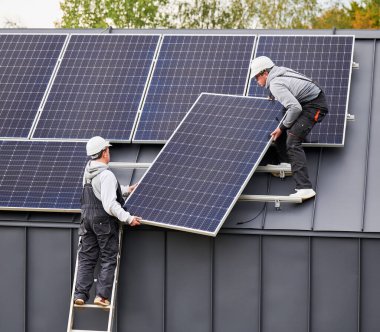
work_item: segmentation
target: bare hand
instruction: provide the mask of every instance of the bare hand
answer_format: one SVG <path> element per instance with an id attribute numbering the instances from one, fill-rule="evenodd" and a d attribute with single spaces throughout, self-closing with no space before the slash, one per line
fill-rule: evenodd
<path id="1" fill-rule="evenodd" d="M 135 216 L 131 217 L 133 218 L 130 224 L 128 225 L 132 226 L 132 227 L 141 225 L 141 222 L 142 218 L 140 217 Z"/>
<path id="2" fill-rule="evenodd" d="M 276 141 L 278 137 L 279 139 L 280 135 L 281 137 L 282 131 L 279 127 L 277 128 L 271 133 L 271 137 L 273 138 L 273 141 Z"/>
<path id="3" fill-rule="evenodd" d="M 131 193 L 137 188 L 138 184 L 138 183 L 135 184 L 128 187 L 128 193 L 130 194 Z"/>

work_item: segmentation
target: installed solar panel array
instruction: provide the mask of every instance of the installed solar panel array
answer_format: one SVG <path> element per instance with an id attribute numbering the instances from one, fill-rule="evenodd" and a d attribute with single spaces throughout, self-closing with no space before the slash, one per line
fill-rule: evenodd
<path id="1" fill-rule="evenodd" d="M 65 35 L 56 35 L 32 34 L 28 35 L 14 34 L 0 34 L 0 137 L 7 138 L 15 137 L 20 138 L 27 138 L 29 134 L 34 120 L 39 108 L 50 79 L 67 36 Z"/>
<path id="2" fill-rule="evenodd" d="M 159 35 L 72 35 L 68 43 L 66 35 L 0 34 L 0 121 L 0 138 L 27 138 L 34 122 L 36 126 L 32 139 L 69 141 L 85 140 L 97 134 L 114 141 L 130 141 L 139 110 L 143 110 L 134 138 L 136 142 L 162 142 L 168 139 L 200 94 L 205 91 L 238 95 L 244 94 L 248 81 L 249 67 L 256 36 L 220 35 L 167 35 L 161 40 Z M 204 94 L 160 155 L 128 203 L 132 213 L 140 215 L 154 224 L 210 235 L 215 235 L 254 169 L 268 143 L 268 134 L 278 124 L 274 121 L 281 106 L 261 99 Z M 23 141 L 0 141 L 1 162 L 0 209 L 45 209 L 59 211 L 78 210 L 85 156 L 84 143 Z M 304 73 L 317 80 L 325 89 L 331 104 L 327 128 L 318 132 L 318 142 L 324 144 L 323 138 L 327 136 L 328 144 L 341 144 L 351 68 L 353 37 L 335 36 L 261 36 L 256 56 L 266 54 L 280 65 L 285 65 Z M 250 94 L 263 94 L 252 86 Z M 148 77 L 157 59 L 150 83 Z M 147 98 L 142 106 L 144 91 Z M 308 53 L 299 52 L 307 47 Z"/>
<path id="3" fill-rule="evenodd" d="M 157 35 L 72 35 L 37 126 L 32 138 L 55 139 L 88 139 L 95 135 L 99 135 L 113 141 L 130 141 L 133 128 L 159 38 Z"/>
<path id="4" fill-rule="evenodd" d="M 149 88 L 135 136 L 134 140 L 138 142 L 164 142 L 169 138 L 199 95 L 203 92 L 244 95 L 250 62 L 252 55 L 256 36 L 220 35 L 200 35 L 196 36 L 184 35 L 166 35 L 163 39 L 157 62 Z"/>
<path id="5" fill-rule="evenodd" d="M 146 223 L 208 235 L 216 235 L 223 222 L 261 159 L 269 144 L 269 135 L 279 123 L 274 119 L 281 115 L 281 104 L 263 99 L 222 95 L 202 94 L 191 110 L 163 149 L 125 205 L 131 214 L 142 216 Z"/>
<path id="6" fill-rule="evenodd" d="M 85 163 L 85 143 L 79 143 L 48 142 L 26 141 L 0 141 L 0 167 L 1 171 L 0 184 L 0 206 L 3 208 L 37 209 L 58 210 L 80 209 L 79 202 L 82 184 L 82 179 Z"/>
<path id="7" fill-rule="evenodd" d="M 308 138 L 308 142 L 314 145 L 344 145 L 344 140 L 345 130 L 352 62 L 354 40 L 354 36 L 260 36 L 258 42 L 255 57 L 264 55 L 270 57 L 276 65 L 290 68 L 299 72 L 309 77 L 315 81 L 324 89 L 329 105 L 329 114 L 321 124 L 317 124 L 311 133 Z M 256 84 L 255 80 L 251 80 L 251 85 L 249 91 L 249 96 L 263 96 L 268 93 Z"/>

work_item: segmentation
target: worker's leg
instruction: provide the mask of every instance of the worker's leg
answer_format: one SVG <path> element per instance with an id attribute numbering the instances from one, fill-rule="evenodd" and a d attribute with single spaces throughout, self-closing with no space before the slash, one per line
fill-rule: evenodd
<path id="1" fill-rule="evenodd" d="M 293 175 L 296 185 L 296 189 L 312 189 L 312 184 L 310 181 L 307 166 L 307 162 L 305 153 L 303 148 L 302 143 L 313 127 L 315 122 L 305 115 L 301 114 L 294 124 L 288 131 L 287 139 L 286 143 L 287 147 L 287 151 Z"/>
<path id="2" fill-rule="evenodd" d="M 77 299 L 79 298 L 87 301 L 89 297 L 89 293 L 94 280 L 94 270 L 97 263 L 98 258 L 99 254 L 99 247 L 97 241 L 96 235 L 92 232 L 90 227 L 86 227 L 86 231 L 81 237 L 81 241 L 79 245 L 77 278 L 76 282 L 74 298 Z"/>
<path id="3" fill-rule="evenodd" d="M 112 291 L 112 287 L 117 260 L 118 251 L 119 247 L 119 227 L 118 222 L 114 219 L 109 218 L 107 222 L 103 222 L 102 226 L 98 228 L 97 232 L 98 236 L 98 241 L 100 249 L 100 271 L 99 271 L 97 287 L 96 291 L 96 295 L 106 299 L 110 299 Z"/>

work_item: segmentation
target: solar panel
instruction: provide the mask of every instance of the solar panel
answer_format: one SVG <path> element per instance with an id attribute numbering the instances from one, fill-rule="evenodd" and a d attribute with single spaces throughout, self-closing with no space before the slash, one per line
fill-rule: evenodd
<path id="1" fill-rule="evenodd" d="M 27 138 L 31 129 L 50 79 L 67 36 L 56 34 L 52 35 L 40 34 L 0 34 L 0 137 L 7 138 Z"/>
<path id="2" fill-rule="evenodd" d="M 69 42 L 37 126 L 32 138 L 55 139 L 66 139 L 79 140 L 88 139 L 95 135 L 99 135 L 113 141 L 130 141 L 138 110 L 153 61 L 159 39 L 159 35 L 72 35 Z"/>
<path id="3" fill-rule="evenodd" d="M 2 157 L 0 160 L 0 209 L 35 210 L 68 211 L 66 210 L 80 209 L 79 203 L 82 187 L 82 179 L 85 163 L 85 143 L 46 142 L 34 141 L 0 141 L 0 154 Z"/>
<path id="4" fill-rule="evenodd" d="M 207 235 L 215 236 L 270 144 L 269 134 L 279 125 L 275 117 L 281 117 L 282 106 L 278 103 L 261 98 L 208 94 L 202 94 L 196 102 L 142 179 L 134 193 L 127 199 L 126 208 L 131 214 L 141 216 L 145 223 L 165 227 Z"/>
<path id="5" fill-rule="evenodd" d="M 162 43 L 153 75 L 142 110 L 136 133 L 133 139 L 137 142 L 164 142 L 169 138 L 192 105 L 202 92 L 243 95 L 248 79 L 249 64 L 253 54 L 253 48 L 256 37 L 247 35 L 243 36 L 235 35 L 165 35 Z"/>
<path id="6" fill-rule="evenodd" d="M 351 73 L 354 41 L 354 36 L 269 36 L 259 36 L 255 57 L 265 55 L 272 59 L 276 65 L 290 68 L 299 72 L 307 76 L 315 81 L 324 89 L 329 106 L 329 113 L 322 123 L 316 125 L 307 139 L 307 142 L 311 145 L 336 146 L 343 145 L 344 141 Z M 264 96 L 268 92 L 264 89 L 259 87 L 253 78 L 250 83 L 249 96 Z"/>

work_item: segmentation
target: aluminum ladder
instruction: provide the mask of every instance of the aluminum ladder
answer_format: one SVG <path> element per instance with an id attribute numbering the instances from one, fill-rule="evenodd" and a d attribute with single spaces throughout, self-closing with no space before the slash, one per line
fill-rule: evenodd
<path id="1" fill-rule="evenodd" d="M 114 315 L 116 307 L 116 300 L 117 294 L 118 280 L 120 265 L 121 254 L 123 234 L 123 229 L 121 224 L 119 230 L 119 248 L 117 258 L 117 262 L 115 270 L 114 279 L 112 289 L 112 293 L 110 303 L 110 305 L 106 306 L 91 304 L 78 305 L 74 304 L 74 294 L 77 276 L 78 270 L 78 261 L 79 245 L 78 248 L 75 269 L 72 291 L 68 322 L 67 328 L 67 332 L 112 332 Z M 73 329 L 75 309 L 98 310 L 104 310 L 108 311 L 108 317 L 107 330 L 79 329 Z M 80 238 L 79 241 L 80 244 Z"/>

